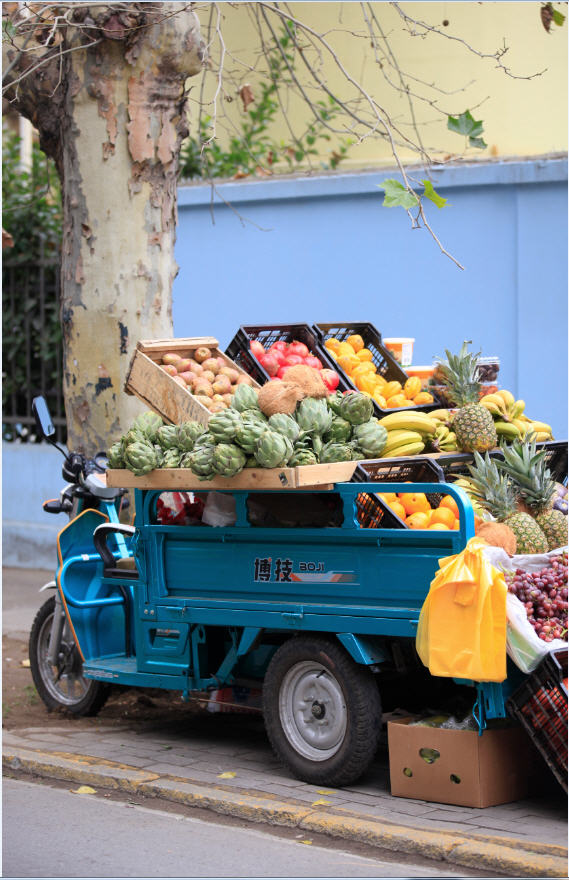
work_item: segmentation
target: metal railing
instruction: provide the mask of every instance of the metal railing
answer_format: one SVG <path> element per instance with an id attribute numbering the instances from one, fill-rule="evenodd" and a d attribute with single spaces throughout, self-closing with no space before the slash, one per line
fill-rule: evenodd
<path id="1" fill-rule="evenodd" d="M 58 261 L 43 256 L 31 263 L 4 257 L 2 266 L 3 340 L 2 367 L 3 393 L 2 434 L 4 440 L 34 441 L 36 432 L 31 407 L 32 399 L 39 394 L 44 395 L 48 403 L 59 443 L 66 441 L 66 425 L 62 383 L 62 349 L 59 313 L 60 272 Z"/>

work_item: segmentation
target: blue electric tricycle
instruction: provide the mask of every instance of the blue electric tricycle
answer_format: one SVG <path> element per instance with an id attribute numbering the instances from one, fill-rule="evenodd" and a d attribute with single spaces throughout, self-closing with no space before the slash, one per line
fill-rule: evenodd
<path id="1" fill-rule="evenodd" d="M 414 642 L 420 610 L 441 558 L 461 551 L 474 533 L 473 509 L 465 493 L 449 484 L 421 483 L 420 492 L 452 495 L 460 511 L 460 528 L 453 532 L 376 527 L 368 508 L 377 503 L 375 483 L 339 483 L 325 490 L 228 491 L 234 502 L 232 526 L 162 525 L 156 512 L 161 489 L 135 489 L 135 525 L 121 524 L 118 513 L 123 492 L 106 486 L 79 455 L 73 472 L 66 457 L 67 498 L 72 500 L 71 520 L 58 535 L 58 563 L 53 596 L 39 610 L 30 637 L 30 661 L 36 688 L 49 709 L 62 707 L 76 714 L 93 714 L 101 708 L 113 684 L 168 689 L 189 695 L 234 684 L 262 688 L 264 719 L 268 736 L 278 757 L 297 777 L 315 784 L 344 786 L 365 772 L 375 754 L 381 730 L 382 676 L 399 668 L 405 652 Z M 498 684 L 469 682 L 478 720 L 504 716 L 508 682 Z M 44 404 L 35 404 L 45 437 L 54 435 Z M 414 492 L 420 488 L 415 483 L 381 484 L 384 492 Z"/>

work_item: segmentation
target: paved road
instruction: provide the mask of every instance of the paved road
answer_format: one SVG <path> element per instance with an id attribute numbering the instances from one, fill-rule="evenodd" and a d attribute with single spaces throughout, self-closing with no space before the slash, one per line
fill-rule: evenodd
<path id="1" fill-rule="evenodd" d="M 52 593 L 50 590 L 40 594 L 39 590 L 45 583 L 53 579 L 55 568 L 55 546 L 54 549 L 54 570 L 10 568 L 5 566 L 2 570 L 2 630 L 3 634 L 27 639 L 37 610 Z"/>
<path id="2" fill-rule="evenodd" d="M 96 796 L 75 794 L 68 790 L 12 779 L 3 779 L 3 878 L 38 877 L 297 877 L 463 877 L 460 869 L 447 866 L 417 867 L 412 864 L 366 857 L 304 841 L 311 839 L 306 833 L 298 833 L 297 839 L 286 839 L 256 828 L 236 828 L 214 821 L 208 822 L 171 812 L 164 812 L 121 802 L 106 801 Z"/>

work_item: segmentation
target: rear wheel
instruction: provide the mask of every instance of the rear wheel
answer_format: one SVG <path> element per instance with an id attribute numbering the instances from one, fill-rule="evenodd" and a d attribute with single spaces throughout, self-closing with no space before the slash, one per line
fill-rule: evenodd
<path id="1" fill-rule="evenodd" d="M 381 707 L 378 689 L 372 674 L 368 669 L 355 663 L 343 647 L 333 641 L 316 636 L 297 636 L 284 643 L 273 656 L 266 673 L 263 688 L 263 706 L 267 734 L 276 754 L 295 776 L 309 783 L 338 786 L 350 784 L 363 774 L 374 758 L 381 729 Z"/>
<path id="2" fill-rule="evenodd" d="M 86 716 L 97 714 L 107 700 L 110 690 L 109 686 L 84 677 L 82 673 L 82 660 L 67 621 L 64 623 L 59 650 L 55 665 L 49 662 L 48 655 L 53 622 L 55 613 L 61 613 L 52 596 L 37 612 L 30 635 L 29 646 L 30 667 L 37 691 L 49 711 L 63 709 L 73 714 Z"/>

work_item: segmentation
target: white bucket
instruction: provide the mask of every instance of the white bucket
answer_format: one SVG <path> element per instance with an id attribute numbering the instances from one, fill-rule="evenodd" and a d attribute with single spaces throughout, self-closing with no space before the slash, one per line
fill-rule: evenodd
<path id="1" fill-rule="evenodd" d="M 399 338 L 393 337 L 391 338 L 383 338 L 382 343 L 393 355 L 400 365 L 404 367 L 412 365 L 413 347 L 415 338 Z"/>

